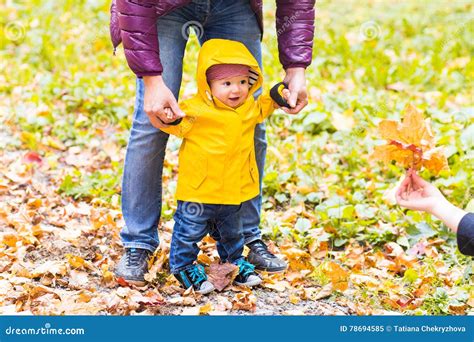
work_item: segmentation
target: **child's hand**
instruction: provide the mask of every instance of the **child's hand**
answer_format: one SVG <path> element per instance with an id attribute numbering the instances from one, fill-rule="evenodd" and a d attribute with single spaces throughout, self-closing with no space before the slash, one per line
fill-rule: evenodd
<path id="1" fill-rule="evenodd" d="M 286 88 L 282 90 L 282 96 L 288 104 L 288 102 L 290 98 L 290 94 L 291 94 L 289 90 L 289 89 Z M 294 115 L 298 114 L 295 112 L 291 112 L 289 111 L 286 113 Z M 286 107 L 281 107 L 282 109 Z"/>
<path id="2" fill-rule="evenodd" d="M 276 84 L 271 88 L 270 93 L 270 97 L 271 97 L 273 101 L 273 105 L 274 109 L 279 108 L 290 114 L 297 114 L 295 113 L 286 111 L 285 109 L 291 109 L 291 108 L 288 102 L 291 96 L 291 93 L 286 84 L 282 82 Z"/>
<path id="3" fill-rule="evenodd" d="M 282 97 L 287 103 L 290 97 L 290 91 L 287 89 L 283 89 L 282 92 Z M 284 106 L 280 106 L 279 104 L 274 101 L 273 102 L 273 107 L 276 109 L 280 108 L 281 109 L 285 108 Z M 287 113 L 290 114 L 294 115 L 297 113 L 293 113 L 289 112 Z"/>
<path id="4" fill-rule="evenodd" d="M 167 107 L 164 110 L 164 112 L 166 116 L 167 120 L 169 120 L 169 122 L 172 122 L 180 118 L 182 118 L 182 116 L 179 116 L 174 113 L 171 108 Z M 184 117 L 184 112 L 183 115 Z"/>
<path id="5" fill-rule="evenodd" d="M 405 177 L 396 193 L 396 199 L 398 204 L 409 209 L 425 211 L 432 214 L 437 206 L 443 205 L 446 201 L 445 197 L 442 194 L 436 187 L 422 179 L 414 170 L 410 169 Z"/>
<path id="6" fill-rule="evenodd" d="M 171 108 L 168 107 L 164 109 L 165 114 L 167 119 L 169 120 L 173 119 L 174 115 L 171 109 Z"/>

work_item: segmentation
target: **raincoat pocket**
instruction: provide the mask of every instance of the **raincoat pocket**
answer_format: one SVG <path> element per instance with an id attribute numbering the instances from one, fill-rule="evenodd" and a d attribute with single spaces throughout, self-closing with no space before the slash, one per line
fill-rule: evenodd
<path id="1" fill-rule="evenodd" d="M 259 181 L 259 174 L 258 169 L 256 163 L 255 156 L 253 151 L 251 151 L 249 155 L 249 161 L 248 159 L 249 166 L 249 170 L 251 178 L 254 183 Z"/>
<path id="2" fill-rule="evenodd" d="M 198 189 L 202 184 L 206 178 L 208 174 L 208 161 L 207 156 L 203 155 L 199 155 L 196 159 L 194 165 L 194 169 L 191 174 L 190 184 L 194 189 Z"/>

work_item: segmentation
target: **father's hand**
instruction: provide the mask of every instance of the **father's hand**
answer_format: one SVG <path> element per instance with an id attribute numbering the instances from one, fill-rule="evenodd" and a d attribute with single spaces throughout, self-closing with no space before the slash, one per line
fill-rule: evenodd
<path id="1" fill-rule="evenodd" d="M 152 125 L 157 128 L 161 128 L 168 127 L 167 123 L 173 122 L 185 116 L 183 112 L 181 111 L 173 94 L 165 84 L 161 76 L 144 76 L 143 78 L 145 86 L 144 101 L 144 111 L 148 116 Z M 173 114 L 171 117 L 165 109 L 170 108 Z"/>
<path id="2" fill-rule="evenodd" d="M 283 82 L 289 85 L 288 86 L 289 94 L 286 99 L 291 108 L 281 107 L 285 112 L 289 114 L 296 114 L 300 112 L 308 103 L 307 93 L 306 89 L 305 68 L 287 68 L 286 71 L 286 75 Z"/>

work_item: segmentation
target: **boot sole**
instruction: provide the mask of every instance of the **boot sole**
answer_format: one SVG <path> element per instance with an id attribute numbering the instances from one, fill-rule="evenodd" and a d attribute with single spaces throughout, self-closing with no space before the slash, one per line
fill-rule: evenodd
<path id="1" fill-rule="evenodd" d="M 235 281 L 233 282 L 237 285 L 242 286 L 246 286 L 250 287 L 258 285 L 262 283 L 262 279 L 257 279 L 259 280 L 251 281 L 253 282 L 242 283 Z"/>
<path id="2" fill-rule="evenodd" d="M 199 291 L 199 290 L 195 292 L 203 295 L 204 295 L 214 291 L 215 289 L 214 287 L 203 291 Z"/>
<path id="3" fill-rule="evenodd" d="M 270 269 L 258 268 L 256 267 L 255 269 L 256 271 L 265 272 L 269 274 L 274 274 L 283 273 L 289 268 L 287 267 L 286 267 L 278 269 Z"/>

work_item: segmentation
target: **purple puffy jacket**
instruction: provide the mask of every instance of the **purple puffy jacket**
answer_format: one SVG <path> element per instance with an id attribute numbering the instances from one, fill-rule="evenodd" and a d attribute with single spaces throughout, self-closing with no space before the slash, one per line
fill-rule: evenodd
<path id="1" fill-rule="evenodd" d="M 123 41 L 126 58 L 129 66 L 137 76 L 161 75 L 162 67 L 160 62 L 158 40 L 156 26 L 157 19 L 177 8 L 187 4 L 192 0 L 112 0 L 110 28 L 112 41 L 115 49 Z M 314 28 L 314 6 L 315 0 L 276 0 L 277 7 L 276 14 L 276 24 L 278 39 L 279 57 L 281 63 L 285 69 L 291 67 L 306 67 L 311 63 Z M 250 0 L 251 6 L 257 17 L 260 28 L 263 33 L 262 16 L 262 0 Z"/>

